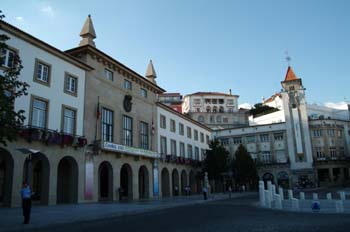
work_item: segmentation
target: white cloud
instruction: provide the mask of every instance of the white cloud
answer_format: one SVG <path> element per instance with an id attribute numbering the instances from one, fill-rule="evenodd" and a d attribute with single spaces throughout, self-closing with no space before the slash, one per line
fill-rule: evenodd
<path id="1" fill-rule="evenodd" d="M 18 23 L 20 23 L 24 22 L 24 18 L 21 16 L 16 16 L 15 19 Z"/>
<path id="2" fill-rule="evenodd" d="M 49 5 L 42 7 L 41 10 L 43 13 L 50 17 L 54 17 L 55 15 L 55 13 L 53 9 L 50 5 Z"/>
<path id="3" fill-rule="evenodd" d="M 342 101 L 337 103 L 331 102 L 326 102 L 324 105 L 327 107 L 337 109 L 343 110 L 347 110 L 348 108 L 348 103 L 344 101 Z"/>
<path id="4" fill-rule="evenodd" d="M 253 106 L 249 103 L 242 103 L 244 104 L 240 104 L 238 108 L 249 109 L 253 108 L 251 107 Z"/>

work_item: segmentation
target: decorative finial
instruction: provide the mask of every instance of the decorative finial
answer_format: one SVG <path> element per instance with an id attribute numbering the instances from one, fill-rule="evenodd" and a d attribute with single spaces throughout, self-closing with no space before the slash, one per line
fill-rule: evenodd
<path id="1" fill-rule="evenodd" d="M 285 52 L 286 58 L 285 59 L 288 64 L 289 67 L 290 65 L 291 57 L 289 56 L 288 51 L 287 49 Z"/>

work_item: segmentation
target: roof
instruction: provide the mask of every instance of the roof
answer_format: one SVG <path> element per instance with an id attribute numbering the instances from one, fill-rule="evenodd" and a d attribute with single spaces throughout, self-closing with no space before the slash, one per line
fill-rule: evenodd
<path id="1" fill-rule="evenodd" d="M 288 66 L 287 72 L 285 78 L 284 82 L 285 81 L 290 81 L 297 80 L 300 78 L 297 78 L 294 72 L 290 66 Z"/>
<path id="2" fill-rule="evenodd" d="M 157 77 L 153 64 L 151 59 L 150 62 L 149 62 L 145 76 L 148 78 L 155 78 Z"/>
<path id="3" fill-rule="evenodd" d="M 212 129 L 201 123 L 200 123 L 197 121 L 171 108 L 171 107 L 164 104 L 160 102 L 155 103 L 160 107 L 186 120 L 191 122 L 192 123 L 197 125 L 198 126 L 211 132 L 212 130 Z"/>
<path id="4" fill-rule="evenodd" d="M 181 96 L 181 94 L 179 93 L 170 93 L 166 92 L 158 95 L 161 96 Z"/>
<path id="5" fill-rule="evenodd" d="M 162 93 L 166 91 L 157 85 L 158 84 L 153 83 L 138 73 L 120 62 L 93 46 L 89 45 L 83 45 L 85 46 L 80 46 L 70 49 L 66 51 L 67 53 L 72 54 L 83 52 L 91 52 L 97 54 L 98 54 L 103 57 L 110 62 L 115 64 L 120 67 L 118 68 L 124 69 L 124 70 L 129 72 L 134 75 L 139 79 L 145 82 L 149 85 L 153 87 L 160 93 Z"/>
<path id="6" fill-rule="evenodd" d="M 0 20 L 0 28 L 8 33 L 13 35 L 25 41 L 58 57 L 64 60 L 85 70 L 93 70 L 93 68 L 70 55 L 62 51 L 43 41 L 29 34 L 10 24 L 2 20 Z"/>
<path id="7" fill-rule="evenodd" d="M 81 32 L 80 31 L 80 36 L 89 35 L 94 38 L 96 38 L 96 35 L 90 15 L 88 15 L 88 17 L 85 22 Z"/>
<path id="8" fill-rule="evenodd" d="M 240 95 L 235 95 L 223 93 L 217 92 L 197 92 L 195 93 L 194 93 L 186 95 L 187 96 L 197 96 L 195 95 L 199 96 L 197 95 L 204 96 L 202 95 L 218 96 L 232 96 L 237 97 Z"/>
<path id="9" fill-rule="evenodd" d="M 280 93 L 276 93 L 269 98 L 264 101 L 264 103 L 272 102 L 276 97 L 280 97 L 281 99 L 282 95 Z"/>

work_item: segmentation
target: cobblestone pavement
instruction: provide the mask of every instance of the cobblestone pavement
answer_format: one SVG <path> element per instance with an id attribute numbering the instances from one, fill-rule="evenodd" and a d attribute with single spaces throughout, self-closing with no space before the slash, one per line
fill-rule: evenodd
<path id="1" fill-rule="evenodd" d="M 161 199 L 157 199 L 117 203 L 115 202 L 92 203 L 88 204 L 74 204 L 50 206 L 33 206 L 31 216 L 31 221 L 29 225 L 22 225 L 23 220 L 21 208 L 0 208 L 0 231 L 13 231 L 42 228 L 52 225 L 60 225 L 70 223 L 77 223 L 96 220 L 114 218 L 120 216 L 131 215 L 163 209 L 187 205 L 202 204 L 209 201 L 213 201 L 228 198 L 228 195 L 220 194 L 216 194 L 211 196 L 208 201 L 204 201 L 202 195 L 183 196 Z M 257 194 L 255 193 L 247 193 L 241 194 L 237 193 L 233 193 L 232 197 L 238 197 L 242 195 L 246 195 Z"/>

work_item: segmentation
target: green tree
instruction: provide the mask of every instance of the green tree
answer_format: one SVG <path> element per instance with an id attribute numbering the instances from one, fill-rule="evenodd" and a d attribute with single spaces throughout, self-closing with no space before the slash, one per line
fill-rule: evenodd
<path id="1" fill-rule="evenodd" d="M 23 95 L 27 95 L 27 89 L 29 86 L 28 84 L 19 80 L 20 71 L 23 67 L 21 63 L 20 57 L 16 54 L 10 56 L 7 50 L 8 47 L 5 42 L 10 38 L 6 35 L 1 33 L 0 38 L 0 65 L 3 71 L 0 70 L 0 138 L 0 144 L 5 146 L 7 145 L 6 141 L 12 141 L 17 139 L 18 131 L 23 124 L 25 118 L 23 114 L 24 110 L 15 111 L 14 106 L 15 99 Z M 3 21 L 4 16 L 0 10 L 0 28 Z M 7 56 L 7 60 L 5 59 Z"/>
<path id="2" fill-rule="evenodd" d="M 229 167 L 229 152 L 223 147 L 219 141 L 220 140 L 212 140 L 209 145 L 210 149 L 206 151 L 206 156 L 203 162 L 203 166 L 202 170 L 204 174 L 204 172 L 208 172 L 208 175 L 209 179 L 214 180 L 222 179 L 222 173 L 226 173 L 228 171 Z"/>
<path id="3" fill-rule="evenodd" d="M 261 115 L 268 114 L 279 110 L 276 108 L 265 105 L 261 104 L 263 103 L 258 103 L 254 105 L 254 109 L 253 107 L 250 111 L 249 109 L 249 113 L 251 116 L 252 114 L 254 118 L 255 117 L 259 115 Z"/>
<path id="4" fill-rule="evenodd" d="M 232 161 L 231 167 L 234 174 L 234 178 L 237 184 L 248 184 L 252 185 L 250 186 L 255 188 L 258 177 L 257 179 L 257 169 L 256 165 L 254 161 L 251 157 L 249 153 L 246 149 L 241 143 L 238 148 Z"/>

